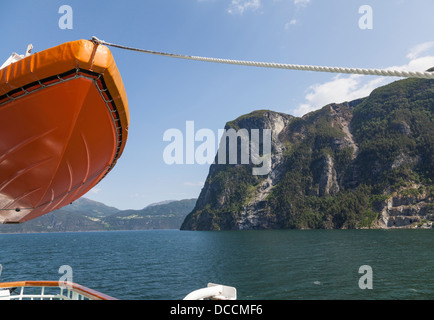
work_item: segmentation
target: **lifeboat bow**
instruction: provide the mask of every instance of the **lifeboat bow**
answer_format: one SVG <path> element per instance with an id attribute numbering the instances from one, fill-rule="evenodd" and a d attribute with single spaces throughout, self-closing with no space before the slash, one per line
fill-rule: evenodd
<path id="1" fill-rule="evenodd" d="M 0 223 L 18 223 L 30 220 L 71 203 L 86 193 L 108 174 L 123 152 L 127 139 L 129 120 L 127 97 L 120 74 L 110 51 L 107 47 L 95 42 L 84 40 L 78 40 L 60 45 L 19 59 L 0 69 Z"/>

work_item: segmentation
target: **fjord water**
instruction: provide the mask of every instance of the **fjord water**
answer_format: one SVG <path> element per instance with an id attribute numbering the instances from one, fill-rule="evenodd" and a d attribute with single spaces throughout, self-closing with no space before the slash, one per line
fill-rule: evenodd
<path id="1" fill-rule="evenodd" d="M 58 280 L 63 274 L 58 274 L 59 266 L 70 265 L 74 274 L 72 281 L 120 299 L 142 300 L 163 299 L 181 299 L 191 291 L 205 286 L 209 282 L 236 286 L 239 299 L 243 300 L 332 299 L 434 299 L 434 279 L 432 275 L 434 265 L 433 230 L 341 230 L 208 232 L 195 232 L 172 230 L 154 230 L 150 231 L 130 231 L 24 234 L 0 234 L 0 264 L 4 265 L 0 281 L 34 280 Z M 373 289 L 360 289 L 359 280 L 364 274 L 359 272 L 359 268 L 365 264 L 372 268 Z"/>

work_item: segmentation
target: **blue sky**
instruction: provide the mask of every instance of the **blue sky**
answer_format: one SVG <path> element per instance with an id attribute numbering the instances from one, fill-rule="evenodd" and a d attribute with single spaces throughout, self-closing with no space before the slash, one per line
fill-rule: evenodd
<path id="1" fill-rule="evenodd" d="M 23 0 L 16 4 L 2 0 L 0 6 L 0 27 L 3 31 L 0 49 L 1 64 L 13 52 L 23 54 L 28 43 L 32 43 L 35 51 L 41 51 L 64 42 L 96 36 L 109 42 L 152 50 L 212 57 L 300 64 L 372 68 L 391 68 L 422 71 L 434 65 L 434 22 L 432 15 L 434 4 L 433 0 L 384 0 L 380 1 L 354 0 L 213 0 L 79 1 Z M 185 132 L 186 121 L 194 121 L 196 131 L 202 128 L 211 129 L 216 133 L 226 122 L 257 109 L 269 109 L 299 116 L 333 102 L 343 102 L 368 95 L 373 89 L 394 79 L 243 67 L 190 61 L 154 56 L 111 48 L 125 85 L 128 97 L 131 119 L 127 146 L 118 164 L 104 180 L 85 196 L 122 209 L 140 209 L 151 203 L 171 199 L 182 199 L 198 197 L 209 170 L 209 165 L 167 165 L 163 160 L 163 152 L 169 143 L 162 140 L 164 132 L 172 127 Z M 359 7 L 370 4 L 373 11 L 373 28 L 364 30 L 359 27 Z M 62 5 L 69 5 L 73 10 L 73 29 L 60 29 L 58 23 L 62 15 L 57 12 Z"/>

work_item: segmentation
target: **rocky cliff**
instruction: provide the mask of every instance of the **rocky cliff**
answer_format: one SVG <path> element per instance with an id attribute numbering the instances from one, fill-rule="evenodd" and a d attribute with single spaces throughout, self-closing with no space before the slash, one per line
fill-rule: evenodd
<path id="1" fill-rule="evenodd" d="M 224 230 L 290 228 L 304 229 L 319 228 L 383 228 L 406 227 L 431 227 L 434 213 L 433 201 L 434 197 L 434 80 L 405 79 L 374 90 L 369 97 L 346 103 L 328 105 L 301 118 L 266 110 L 256 111 L 227 123 L 225 129 L 272 130 L 271 154 L 265 156 L 271 157 L 271 170 L 265 175 L 252 175 L 252 168 L 257 167 L 257 162 L 242 163 L 228 164 L 215 163 L 211 165 L 208 177 L 194 209 L 186 218 L 181 228 L 185 230 Z"/>

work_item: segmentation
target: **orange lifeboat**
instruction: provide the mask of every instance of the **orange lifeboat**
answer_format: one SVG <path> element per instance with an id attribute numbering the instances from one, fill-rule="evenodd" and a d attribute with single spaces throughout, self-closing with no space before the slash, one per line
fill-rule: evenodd
<path id="1" fill-rule="evenodd" d="M 83 195 L 98 183 L 113 168 L 123 151 L 127 139 L 129 119 L 127 98 L 122 80 L 110 50 L 106 47 L 88 40 L 78 40 L 60 45 L 28 56 L 7 66 L 0 70 L 0 223 L 18 223 L 30 220 L 69 204 Z"/>

